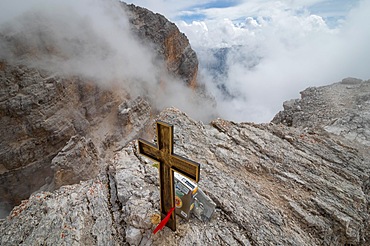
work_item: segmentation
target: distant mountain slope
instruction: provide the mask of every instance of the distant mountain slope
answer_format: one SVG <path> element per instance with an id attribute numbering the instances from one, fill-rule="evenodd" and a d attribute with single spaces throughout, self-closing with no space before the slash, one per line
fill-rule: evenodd
<path id="1" fill-rule="evenodd" d="M 159 14 L 156 14 L 144 8 L 132 4 L 126 6 L 129 14 L 129 19 L 135 33 L 146 42 L 154 43 L 156 45 L 154 48 L 157 54 L 166 61 L 167 67 L 170 72 L 180 77 L 191 87 L 196 87 L 197 85 L 198 59 L 196 54 L 191 47 L 187 38 L 184 34 L 180 32 L 177 26 L 169 21 L 163 16 Z"/>
<path id="2" fill-rule="evenodd" d="M 289 126 L 299 127 L 303 128 L 308 127 L 319 127 L 323 128 L 329 132 L 343 136 L 348 139 L 358 141 L 370 147 L 370 81 L 364 81 L 353 78 L 347 78 L 338 83 L 327 86 L 309 88 L 301 92 L 301 99 L 294 99 L 284 103 L 284 110 L 278 113 L 271 122 L 278 123 L 282 123 Z"/>

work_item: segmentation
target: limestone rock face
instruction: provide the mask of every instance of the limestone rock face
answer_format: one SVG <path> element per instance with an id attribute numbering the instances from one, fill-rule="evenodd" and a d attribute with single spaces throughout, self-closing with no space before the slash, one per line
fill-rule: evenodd
<path id="1" fill-rule="evenodd" d="M 147 102 L 141 98 L 130 101 L 127 97 L 126 93 L 118 88 L 111 89 L 103 88 L 92 82 L 88 82 L 78 78 L 68 78 L 53 76 L 46 72 L 21 66 L 14 66 L 3 64 L 0 74 L 0 132 L 1 136 L 0 149 L 0 211 L 7 210 L 41 188 L 48 190 L 60 187 L 61 185 L 77 183 L 81 180 L 88 180 L 98 173 L 101 167 L 101 159 L 108 153 L 115 143 L 126 143 L 139 134 L 145 122 L 149 119 L 151 110 Z M 122 112 L 123 105 L 127 105 L 124 119 Z"/>
<path id="2" fill-rule="evenodd" d="M 98 173 L 101 165 L 99 156 L 98 151 L 91 139 L 86 140 L 85 138 L 78 135 L 76 135 L 71 137 L 71 138 L 63 148 L 53 159 L 51 163 L 51 168 L 53 171 L 54 175 L 51 186 L 48 190 L 54 190 L 64 185 L 72 184 L 77 183 L 82 180 L 86 180 L 94 178 Z"/>
<path id="3" fill-rule="evenodd" d="M 347 78 L 338 83 L 321 87 L 315 87 L 309 88 L 301 92 L 301 99 L 294 99 L 284 103 L 284 110 L 278 113 L 272 121 L 275 123 L 282 123 L 289 126 L 300 127 L 322 127 L 329 132 L 343 136 L 349 139 L 358 141 L 366 145 L 370 146 L 370 81 L 364 81 L 352 78 Z"/>
<path id="4" fill-rule="evenodd" d="M 77 77 L 62 77 L 40 70 L 19 65 L 12 65 L 0 61 L 0 217 L 6 216 L 14 205 L 18 204 L 5 219 L 0 219 L 0 245 L 253 245 L 370 245 L 370 206 L 369 97 L 370 89 L 369 82 L 349 78 L 330 86 L 308 89 L 302 92 L 302 99 L 284 102 L 284 111 L 280 112 L 271 124 L 235 123 L 218 118 L 208 125 L 195 121 L 179 110 L 170 107 L 157 116 L 143 97 L 133 98 L 120 88 L 103 88 L 92 81 Z M 194 216 L 187 222 L 179 218 L 177 231 L 173 232 L 167 228 L 153 236 L 151 217 L 159 212 L 159 188 L 158 171 L 151 161 L 138 154 L 135 139 L 139 136 L 154 140 L 155 122 L 158 119 L 174 125 L 174 153 L 201 163 L 200 187 L 216 204 L 216 210 L 209 222 L 198 221 Z M 169 71 L 182 77 L 191 87 L 196 85 L 197 60 L 185 36 L 162 16 L 131 5 L 125 6 L 130 12 L 130 20 L 137 35 L 153 45 L 159 57 L 165 60 Z"/>
<path id="5" fill-rule="evenodd" d="M 235 123 L 218 119 L 207 125 L 194 121 L 177 109 L 171 108 L 162 112 L 157 119 L 174 124 L 174 153 L 199 162 L 201 166 L 200 186 L 217 204 L 216 210 L 209 222 L 201 222 L 193 216 L 188 223 L 179 218 L 177 231 L 173 232 L 167 228 L 153 236 L 152 231 L 155 226 L 151 222 L 151 216 L 159 212 L 159 192 L 158 171 L 149 160 L 139 155 L 134 142 L 115 152 L 111 159 L 107 160 L 107 167 L 96 179 L 65 187 L 51 193 L 36 193 L 13 210 L 11 214 L 0 226 L 2 245 L 12 245 L 22 242 L 28 244 L 41 241 L 56 244 L 72 242 L 77 244 L 181 245 L 185 244 L 206 245 L 340 245 L 348 244 L 367 245 L 370 241 L 369 209 L 370 195 L 370 154 L 366 145 L 316 128 L 306 131 L 302 129 L 272 124 Z M 154 130 L 154 120 L 151 125 Z"/>
<path id="6" fill-rule="evenodd" d="M 1 245 L 62 245 L 77 245 L 80 243 L 87 245 L 110 245 L 116 236 L 115 241 L 119 241 L 120 236 L 116 233 L 109 210 L 108 193 L 106 177 L 102 177 L 97 181 L 88 181 L 75 186 L 65 186 L 53 193 L 44 192 L 33 195 L 26 201 L 22 201 L 20 205 L 13 210 L 9 217 L 9 222 L 12 221 L 12 225 L 8 225 L 5 231 L 1 231 Z M 22 214 L 29 213 L 29 217 L 25 220 Z M 12 233 L 16 231 L 20 233 L 16 236 Z"/>
<path id="7" fill-rule="evenodd" d="M 162 59 L 164 58 L 166 62 L 168 70 L 173 74 L 181 77 L 187 84 L 193 88 L 197 86 L 197 82 L 196 80 L 198 69 L 198 60 L 196 54 L 192 49 L 186 36 L 182 33 L 179 30 L 175 24 L 169 21 L 163 16 L 159 14 L 156 14 L 144 8 L 136 6 L 131 4 L 126 6 L 130 21 L 133 26 L 133 30 L 142 40 L 148 40 L 154 44 L 154 48 Z"/>
<path id="8" fill-rule="evenodd" d="M 119 105 L 117 116 L 120 122 L 121 126 L 127 134 L 134 132 L 133 128 L 137 128 L 138 129 L 142 128 L 142 122 L 146 119 L 150 117 L 150 111 L 151 109 L 149 103 L 142 98 L 140 97 L 139 97 L 134 100 L 128 100 Z"/>
<path id="9" fill-rule="evenodd" d="M 90 126 L 98 122 L 95 117 L 104 117 L 116 102 L 112 92 L 102 90 L 92 84 L 84 83 L 75 78 L 68 79 L 56 77 L 38 70 L 20 66 L 4 65 L 0 72 L 0 96 L 0 132 L 1 136 L 0 149 L 0 200 L 15 204 L 26 198 L 33 192 L 48 182 L 47 178 L 53 177 L 50 163 L 54 157 L 66 144 L 73 135 L 85 135 L 89 130 Z M 37 177 L 32 176 L 37 173 Z"/>
<path id="10" fill-rule="evenodd" d="M 0 42 L 14 42 L 10 45 L 15 51 L 11 63 L 0 59 L 0 218 L 4 217 L 9 210 L 38 190 L 52 190 L 63 185 L 77 183 L 81 180 L 87 180 L 96 175 L 102 167 L 102 161 L 117 145 L 122 146 L 144 132 L 143 128 L 151 116 L 152 109 L 143 97 L 133 98 L 122 88 L 117 85 L 102 85 L 90 78 L 64 75 L 56 76 L 53 72 L 27 67 L 17 60 L 16 55 L 36 55 L 58 52 L 48 47 L 43 47 L 42 32 L 40 36 L 40 42 L 35 45 L 22 37 L 21 33 L 4 35 L 0 33 Z M 165 62 L 169 71 L 178 78 L 184 79 L 190 86 L 195 86 L 198 62 L 195 53 L 191 48 L 185 35 L 179 32 L 176 26 L 161 16 L 144 9 L 130 5 L 124 8 L 129 12 L 132 27 L 143 42 L 152 44 L 160 62 Z"/>

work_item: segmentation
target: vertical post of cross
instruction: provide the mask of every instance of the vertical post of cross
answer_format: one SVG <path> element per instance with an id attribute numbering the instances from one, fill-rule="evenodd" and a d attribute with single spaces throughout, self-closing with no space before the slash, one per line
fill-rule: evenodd
<path id="1" fill-rule="evenodd" d="M 139 153 L 151 159 L 159 164 L 160 196 L 160 207 L 162 220 L 166 215 L 175 205 L 174 171 L 178 172 L 183 175 L 197 182 L 199 181 L 200 171 L 200 165 L 195 162 L 179 156 L 173 153 L 173 126 L 167 123 L 158 120 L 156 124 L 157 130 L 157 143 L 156 145 L 142 139 L 138 139 L 138 147 Z M 169 221 L 166 225 L 174 231 L 176 230 L 176 221 L 175 212 L 173 212 Z"/>

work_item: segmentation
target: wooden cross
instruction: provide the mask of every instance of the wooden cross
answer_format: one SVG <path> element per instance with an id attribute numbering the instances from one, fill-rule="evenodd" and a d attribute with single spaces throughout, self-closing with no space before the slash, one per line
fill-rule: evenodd
<path id="1" fill-rule="evenodd" d="M 160 207 L 162 220 L 167 214 L 171 208 L 175 207 L 174 171 L 175 171 L 197 182 L 199 181 L 200 170 L 200 166 L 199 164 L 185 158 L 179 156 L 173 153 L 173 126 L 164 122 L 157 121 L 157 146 L 147 141 L 140 139 L 138 141 L 138 145 L 139 153 L 159 163 L 160 194 Z M 176 225 L 175 210 L 171 215 L 170 219 L 166 225 L 174 231 L 176 230 Z"/>

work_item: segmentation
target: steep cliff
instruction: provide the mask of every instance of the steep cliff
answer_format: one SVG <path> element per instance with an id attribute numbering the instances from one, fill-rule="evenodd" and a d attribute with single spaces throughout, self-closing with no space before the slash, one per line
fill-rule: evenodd
<path id="1" fill-rule="evenodd" d="M 107 83 L 99 77 L 66 74 L 63 65 L 60 70 L 43 63 L 42 59 L 52 62 L 73 60 L 75 53 L 85 55 L 91 45 L 88 39 L 97 38 L 87 31 L 81 30 L 77 36 L 66 36 L 71 39 L 56 40 L 57 35 L 51 27 L 60 27 L 64 22 L 56 17 L 47 27 L 45 23 L 49 16 L 27 13 L 16 20 L 19 26 L 26 25 L 29 30 L 5 23 L 0 29 L 0 51 L 6 50 L 8 54 L 0 54 L 4 59 L 0 61 L 0 218 L 4 217 L 9 210 L 38 190 L 52 190 L 66 184 L 71 184 L 94 177 L 99 173 L 100 168 L 105 168 L 102 162 L 116 143 L 125 144 L 141 132 L 144 124 L 151 116 L 152 109 L 144 98 L 149 95 L 130 95 L 130 87 L 135 87 L 139 82 L 134 80 L 125 85 L 130 78 L 121 77 L 119 81 Z M 143 43 L 150 44 L 156 54 L 158 63 L 164 63 L 175 78 L 185 79 L 190 86 L 194 86 L 198 62 L 195 53 L 191 49 L 187 39 L 176 27 L 162 16 L 154 14 L 148 10 L 122 3 L 118 9 L 124 16 L 124 11 L 128 11 L 132 27 L 137 33 Z M 105 57 L 109 55 L 109 48 L 103 49 Z M 94 67 L 90 67 L 88 73 L 95 74 Z M 83 21 L 75 26 L 86 25 L 87 30 L 89 26 Z M 65 26 L 66 32 L 71 32 L 70 27 Z M 126 70 L 126 63 L 119 64 Z M 98 53 L 101 47 L 94 47 Z M 121 46 L 130 45 L 122 42 Z M 72 12 L 70 18 L 75 19 Z M 45 69 L 39 67 L 44 64 Z M 137 23 L 142 23 L 139 28 Z"/>
<path id="2" fill-rule="evenodd" d="M 103 86 L 96 81 L 79 76 L 58 75 L 50 71 L 3 60 L 0 65 L 0 211 L 9 210 L 18 203 L 5 219 L 0 219 L 0 245 L 189 245 L 368 245 L 370 241 L 370 189 L 369 106 L 370 82 L 346 78 L 340 83 L 324 87 L 310 88 L 302 92 L 302 98 L 286 102 L 282 111 L 269 124 L 236 123 L 220 119 L 204 124 L 191 118 L 175 108 L 169 108 L 158 114 L 143 97 L 133 97 L 116 83 Z M 159 192 L 158 171 L 149 160 L 138 154 L 135 140 L 139 135 L 154 141 L 155 123 L 157 118 L 174 125 L 175 153 L 201 163 L 201 168 L 199 185 L 216 204 L 216 210 L 209 222 L 202 222 L 193 217 L 187 222 L 178 217 L 178 229 L 175 233 L 166 228 L 154 236 L 151 217 L 159 212 Z M 188 41 L 172 23 L 166 21 L 164 17 L 141 8 L 123 4 L 130 12 L 129 16 L 132 30 L 156 51 L 157 59 L 164 61 L 170 72 L 184 79 L 191 86 L 195 86 L 196 66 L 196 54 L 190 50 Z M 42 52 L 56 52 L 51 46 L 26 46 L 16 43 L 19 52 L 36 56 Z M 2 41 L 11 42 L 19 39 L 19 34 L 12 36 L 0 35 Z"/>
<path id="3" fill-rule="evenodd" d="M 133 30 L 139 37 L 147 42 L 149 41 L 155 44 L 154 48 L 162 59 L 166 60 L 167 68 L 172 74 L 179 75 L 190 87 L 195 88 L 197 84 L 198 60 L 196 54 L 192 49 L 186 36 L 180 32 L 175 24 L 170 22 L 162 15 L 153 13 L 144 8 L 136 6 L 131 4 L 126 6 L 128 10 L 130 23 L 132 23 Z"/>
<path id="4" fill-rule="evenodd" d="M 1 134 L 0 151 L 0 165 L 1 169 L 0 180 L 0 199 L 3 206 L 10 206 L 19 202 L 41 187 L 53 181 L 55 171 L 51 164 L 53 159 L 64 148 L 73 136 L 85 136 L 93 139 L 96 145 L 93 149 L 97 148 L 101 149 L 107 141 L 109 136 L 115 132 L 115 128 L 119 129 L 119 119 L 115 117 L 118 113 L 118 107 L 125 98 L 125 94 L 115 90 L 107 90 L 100 88 L 95 84 L 78 78 L 68 78 L 56 77 L 44 72 L 22 66 L 12 66 L 4 64 L 0 72 L 1 95 L 0 106 L 0 130 Z M 99 155 L 95 149 L 93 160 L 97 163 L 87 170 L 84 177 L 74 178 L 69 181 L 63 179 L 68 183 L 91 178 L 98 173 Z M 90 151 L 74 155 L 81 169 L 92 160 L 83 160 L 84 155 L 89 155 Z M 94 130 L 99 128 L 99 132 Z"/>

